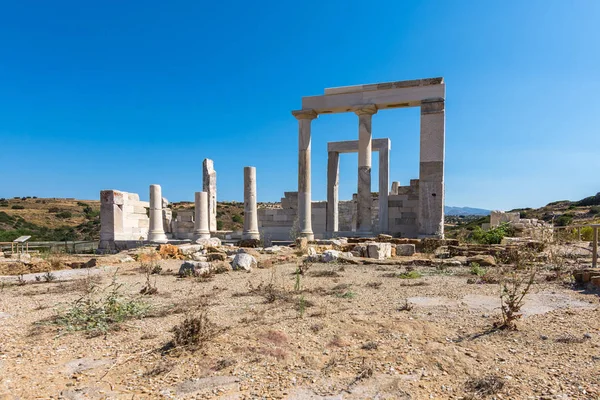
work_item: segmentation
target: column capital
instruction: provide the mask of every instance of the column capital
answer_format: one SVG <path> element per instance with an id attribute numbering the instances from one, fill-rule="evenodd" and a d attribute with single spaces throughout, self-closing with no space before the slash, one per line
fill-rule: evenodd
<path id="1" fill-rule="evenodd" d="M 292 111 L 292 115 L 298 119 L 305 119 L 312 120 L 318 117 L 318 113 L 315 110 L 311 109 L 302 109 L 300 110 L 296 110 Z"/>
<path id="2" fill-rule="evenodd" d="M 371 115 L 376 114 L 378 110 L 376 105 L 372 104 L 367 104 L 365 105 L 361 105 L 353 107 L 353 111 L 359 116 L 364 115 Z"/>

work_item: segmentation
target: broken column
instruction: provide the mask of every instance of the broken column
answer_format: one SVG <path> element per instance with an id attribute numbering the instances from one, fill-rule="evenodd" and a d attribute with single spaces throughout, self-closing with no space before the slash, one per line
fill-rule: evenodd
<path id="1" fill-rule="evenodd" d="M 398 191 L 400 186 L 400 182 L 396 181 L 392 182 L 391 190 L 390 194 L 393 195 L 398 195 Z"/>
<path id="2" fill-rule="evenodd" d="M 445 109 L 443 100 L 436 99 L 429 101 L 423 101 L 421 105 L 420 152 L 419 190 L 418 223 L 418 233 L 420 237 L 434 237 L 443 238 L 444 234 L 444 173 Z"/>
<path id="3" fill-rule="evenodd" d="M 299 132 L 298 189 L 298 236 L 305 237 L 309 240 L 314 240 L 314 235 L 312 228 L 312 214 L 311 193 L 311 124 L 313 119 L 317 118 L 318 114 L 312 109 L 304 109 L 291 112 L 298 119 L 299 127 Z"/>
<path id="4" fill-rule="evenodd" d="M 156 243 L 167 243 L 168 241 L 164 231 L 163 224 L 162 201 L 161 189 L 160 185 L 152 184 L 154 185 L 150 185 L 150 211 L 149 219 L 150 217 L 149 226 L 148 241 Z"/>
<path id="5" fill-rule="evenodd" d="M 204 192 L 195 192 L 195 210 L 194 233 L 194 240 L 202 239 L 206 239 L 210 238 L 209 221 L 208 193 L 203 191 Z"/>
<path id="6" fill-rule="evenodd" d="M 359 116 L 359 141 L 358 164 L 358 179 L 357 202 L 357 231 L 368 232 L 372 230 L 371 215 L 372 202 L 371 187 L 372 146 L 372 136 L 371 129 L 372 115 L 376 113 L 377 109 L 375 105 L 358 106 L 354 111 Z"/>
<path id="7" fill-rule="evenodd" d="M 258 229 L 258 216 L 257 211 L 256 188 L 256 167 L 244 167 L 244 228 L 242 236 L 243 240 L 253 239 L 260 240 L 260 235 Z"/>
<path id="8" fill-rule="evenodd" d="M 217 216 L 217 198 L 216 175 L 213 160 L 209 159 L 204 159 L 203 164 L 203 191 L 207 193 L 208 203 L 208 224 L 210 232 L 217 232 L 217 224 L 216 220 Z"/>
<path id="9" fill-rule="evenodd" d="M 388 204 L 389 196 L 388 188 L 389 184 L 389 152 L 391 147 L 391 143 L 389 139 L 386 139 L 388 145 L 379 149 L 379 196 L 378 200 L 379 210 L 379 233 L 387 233 L 389 230 L 389 202 Z"/>
<path id="10" fill-rule="evenodd" d="M 331 233 L 338 231 L 339 211 L 338 197 L 339 189 L 339 152 L 332 151 L 328 153 L 327 180 L 327 195 L 326 218 L 326 232 Z"/>

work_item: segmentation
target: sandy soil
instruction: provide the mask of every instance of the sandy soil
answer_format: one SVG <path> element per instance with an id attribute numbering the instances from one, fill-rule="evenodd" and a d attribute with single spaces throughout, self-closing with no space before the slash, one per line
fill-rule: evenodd
<path id="1" fill-rule="evenodd" d="M 499 320 L 499 284 L 467 284 L 470 269 L 461 266 L 441 271 L 433 267 L 415 268 L 424 275 L 417 279 L 401 279 L 393 275 L 405 271 L 404 266 L 313 264 L 299 279 L 300 291 L 296 291 L 296 264 L 278 265 L 269 269 L 255 269 L 249 273 L 233 271 L 215 275 L 212 279 L 180 278 L 174 275 L 182 261 L 162 260 L 163 274 L 151 277 L 159 293 L 143 298 L 154 307 L 149 317 L 125 321 L 118 330 L 90 338 L 82 332 L 62 333 L 55 325 L 42 324 L 81 297 L 86 289 L 81 280 L 93 274 L 99 286 L 108 286 L 115 275 L 125 294 L 136 297 L 147 280 L 136 262 L 60 274 L 56 281 L 20 285 L 5 283 L 0 289 L 0 399 L 60 398 L 69 399 L 215 398 L 232 399 L 411 399 L 486 398 L 509 399 L 591 399 L 600 397 L 600 324 L 597 294 L 583 292 L 560 282 L 546 282 L 542 274 L 528 296 L 517 331 L 492 331 L 493 323 Z M 165 346 L 173 337 L 172 329 L 204 300 L 209 302 L 204 308 L 221 332 L 198 351 L 165 351 Z"/>

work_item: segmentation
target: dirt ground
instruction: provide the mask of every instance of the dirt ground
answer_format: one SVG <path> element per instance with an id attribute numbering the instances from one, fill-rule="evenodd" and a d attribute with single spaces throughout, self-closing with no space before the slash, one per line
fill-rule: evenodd
<path id="1" fill-rule="evenodd" d="M 0 399 L 134 399 L 153 398 L 176 399 L 452 399 L 485 398 L 508 399 L 600 399 L 600 327 L 598 295 L 577 289 L 561 281 L 546 282 L 544 274 L 539 275 L 527 299 L 517 331 L 493 331 L 493 323 L 500 320 L 498 284 L 468 284 L 469 267 L 415 267 L 423 276 L 408 280 L 400 277 L 407 267 L 388 265 L 311 264 L 301 275 L 295 274 L 297 264 L 291 263 L 246 272 L 228 271 L 207 279 L 175 276 L 182 261 L 162 260 L 162 274 L 150 276 L 159 293 L 148 296 L 138 295 L 147 278 L 136 262 L 56 273 L 55 280 L 20 284 L 6 278 L 0 288 Z M 104 289 L 115 279 L 124 295 L 139 298 L 152 306 L 146 317 L 121 322 L 119 329 L 91 337 L 84 332 L 65 332 L 47 321 L 82 297 L 90 281 Z M 206 312 L 219 332 L 196 351 L 177 349 L 169 351 L 168 343 L 173 339 L 173 328 L 195 312 Z"/>

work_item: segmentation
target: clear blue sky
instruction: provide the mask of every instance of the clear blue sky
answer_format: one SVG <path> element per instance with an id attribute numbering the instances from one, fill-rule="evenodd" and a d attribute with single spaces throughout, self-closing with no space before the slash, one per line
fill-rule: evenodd
<path id="1" fill-rule="evenodd" d="M 277 201 L 285 192 L 297 190 L 297 121 L 289 112 L 301 107 L 301 96 L 322 94 L 326 87 L 443 76 L 447 86 L 446 117 L 446 204 L 497 209 L 542 205 L 558 199 L 577 199 L 600 192 L 600 2 L 594 0 L 556 1 L 316 1 L 210 2 L 188 1 L 3 1 L 0 14 L 0 197 L 27 196 L 97 199 L 102 188 L 136 192 L 147 199 L 149 183 L 162 184 L 164 196 L 172 200 L 193 200 L 193 192 L 201 190 L 203 158 L 213 158 L 218 175 L 218 200 L 243 200 L 243 166 L 257 166 L 259 201 Z M 373 118 L 373 136 L 392 139 L 391 178 L 405 183 L 418 176 L 419 109 L 415 108 L 382 111 Z M 313 200 L 326 198 L 326 142 L 357 139 L 358 126 L 355 114 L 323 115 L 313 122 Z M 357 155 L 342 156 L 340 198 L 348 198 L 356 191 Z M 378 172 L 374 167 L 374 192 Z"/>

